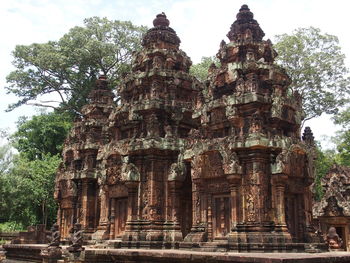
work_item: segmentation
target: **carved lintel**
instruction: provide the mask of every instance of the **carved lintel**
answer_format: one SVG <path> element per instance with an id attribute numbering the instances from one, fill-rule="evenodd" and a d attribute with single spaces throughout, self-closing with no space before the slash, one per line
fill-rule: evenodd
<path id="1" fill-rule="evenodd" d="M 276 174 L 272 174 L 272 181 L 274 185 L 279 186 L 285 186 L 288 180 L 288 175 L 287 175 L 283 173 L 274 173 Z"/>
<path id="2" fill-rule="evenodd" d="M 237 174 L 237 173 L 235 174 L 228 174 L 226 177 L 230 184 L 230 185 L 235 186 L 239 186 L 241 184 L 242 178 L 242 174 Z"/>

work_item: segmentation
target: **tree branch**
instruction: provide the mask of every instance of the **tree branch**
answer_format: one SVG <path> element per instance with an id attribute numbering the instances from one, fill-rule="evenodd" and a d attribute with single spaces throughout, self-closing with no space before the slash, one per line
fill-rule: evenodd
<path id="1" fill-rule="evenodd" d="M 57 109 L 57 107 L 51 105 L 47 105 L 39 103 L 26 103 L 26 105 L 34 106 L 41 107 L 46 107 L 50 108 Z"/>

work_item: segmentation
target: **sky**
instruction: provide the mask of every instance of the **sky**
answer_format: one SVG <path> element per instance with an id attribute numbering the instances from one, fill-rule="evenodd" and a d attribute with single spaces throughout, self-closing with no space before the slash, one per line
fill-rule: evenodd
<path id="1" fill-rule="evenodd" d="M 30 116 L 37 113 L 33 106 L 23 106 L 11 112 L 4 112 L 8 104 L 16 102 L 17 98 L 5 92 L 6 77 L 14 68 L 11 63 L 12 59 L 11 53 L 17 45 L 28 45 L 34 43 L 42 43 L 52 40 L 57 40 L 75 26 L 83 24 L 83 19 L 94 16 L 105 17 L 111 20 L 127 20 L 137 25 L 145 25 L 152 28 L 152 21 L 158 13 L 165 12 L 170 22 L 170 26 L 176 31 L 182 42 L 180 48 L 185 51 L 194 63 L 199 63 L 202 56 L 211 56 L 216 54 L 222 39 L 228 41 L 226 35 L 238 11 L 242 4 L 247 4 L 265 33 L 265 39 L 273 40 L 275 35 L 285 33 L 291 33 L 294 28 L 312 26 L 320 28 L 322 32 L 338 36 L 342 50 L 346 57 L 346 64 L 350 69 L 350 45 L 349 20 L 350 0 L 250 0 L 112 0 L 2 0 L 0 8 L 0 129 L 8 128 L 12 133 L 15 129 L 18 116 Z M 339 127 L 335 126 L 328 116 L 322 116 L 307 122 L 305 126 L 310 126 L 317 140 L 321 140 L 325 136 L 331 136 Z M 331 145 L 324 142 L 323 147 L 331 147 Z"/>

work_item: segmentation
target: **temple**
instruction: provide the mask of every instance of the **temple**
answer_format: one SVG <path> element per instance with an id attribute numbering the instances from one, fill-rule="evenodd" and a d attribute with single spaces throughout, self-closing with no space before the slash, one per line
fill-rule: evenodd
<path id="1" fill-rule="evenodd" d="M 70 230 L 75 223 L 80 223 L 86 237 L 92 240 L 113 240 L 115 247 L 159 247 L 209 250 L 264 251 L 304 250 L 307 244 L 320 242 L 312 226 L 312 195 L 310 187 L 314 179 L 314 164 L 315 154 L 314 139 L 310 129 L 306 128 L 302 137 L 300 127 L 303 116 L 301 96 L 290 88 L 291 80 L 282 68 L 273 63 L 277 55 L 270 40 L 263 40 L 264 33 L 247 6 L 243 4 L 227 35 L 229 42 L 221 41 L 217 56 L 220 65 L 211 64 L 204 84 L 189 74 L 191 59 L 179 48 L 180 40 L 164 13 L 157 15 L 153 22 L 154 27 L 145 34 L 142 41 L 142 50 L 134 54 L 131 71 L 116 90 L 121 102 L 115 104 L 113 93 L 105 76 L 100 76 L 90 96 L 90 102 L 82 108 L 83 115 L 75 121 L 74 126 L 65 143 L 62 163 L 57 174 L 55 196 L 59 204 L 58 223 L 63 239 L 68 239 Z"/>

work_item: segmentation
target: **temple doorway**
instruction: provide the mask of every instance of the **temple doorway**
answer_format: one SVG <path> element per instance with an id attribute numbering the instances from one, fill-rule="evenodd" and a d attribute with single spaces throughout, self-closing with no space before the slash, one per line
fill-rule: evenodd
<path id="1" fill-rule="evenodd" d="M 304 221 L 303 209 L 301 203 L 303 200 L 303 195 L 301 194 L 289 194 L 287 199 L 286 197 L 286 213 L 285 211 L 287 225 L 291 235 L 294 242 L 298 242 L 304 239 L 304 226 L 302 222 Z"/>
<path id="2" fill-rule="evenodd" d="M 127 220 L 127 198 L 116 198 L 115 201 L 115 231 L 115 237 L 120 237 L 124 234 L 126 222 Z"/>
<path id="3" fill-rule="evenodd" d="M 230 231 L 230 214 L 231 209 L 230 204 L 230 196 L 228 195 L 221 195 L 217 196 L 214 196 L 213 201 L 213 231 L 214 237 L 215 239 L 219 239 L 225 237 Z"/>
<path id="4" fill-rule="evenodd" d="M 341 226 L 335 226 L 336 230 L 336 231 L 338 235 L 341 239 L 343 242 L 341 248 L 342 249 L 344 249 L 347 243 L 347 240 L 345 232 L 345 227 Z"/>
<path id="5" fill-rule="evenodd" d="M 191 167 L 190 163 L 186 163 L 186 171 L 187 171 L 185 180 L 183 183 L 182 191 L 181 192 L 180 206 L 180 210 L 181 220 L 180 218 L 181 229 L 183 237 L 184 237 L 190 232 L 192 225 L 192 188 L 191 171 Z"/>

